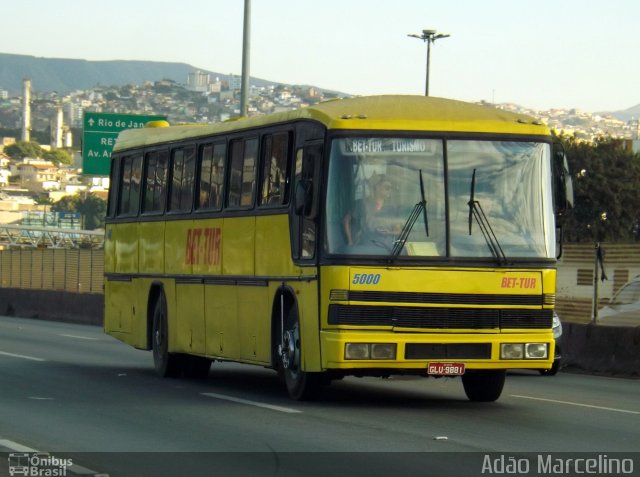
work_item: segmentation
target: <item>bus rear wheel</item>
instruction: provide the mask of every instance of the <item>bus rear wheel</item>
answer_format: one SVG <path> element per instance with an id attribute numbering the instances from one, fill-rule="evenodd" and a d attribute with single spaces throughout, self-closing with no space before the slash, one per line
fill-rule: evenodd
<path id="1" fill-rule="evenodd" d="M 160 294 L 155 302 L 153 314 L 152 331 L 152 345 L 154 365 L 156 373 L 162 377 L 178 377 L 181 373 L 181 355 L 168 352 L 168 331 L 166 298 L 164 294 Z"/>
<path id="2" fill-rule="evenodd" d="M 465 392 L 469 400 L 476 402 L 492 402 L 497 400 L 500 396 L 504 386 L 506 375 L 506 371 L 502 370 L 493 371 L 493 370 L 487 371 L 471 371 L 462 375 L 462 381 Z"/>
<path id="3" fill-rule="evenodd" d="M 289 395 L 292 399 L 299 400 L 309 400 L 316 397 L 320 390 L 321 384 L 321 373 L 312 373 L 301 370 L 301 349 L 300 326 L 297 308 L 293 305 L 285 316 L 284 331 L 281 335 L 280 340 L 281 342 L 278 347 L 279 363 Z"/>

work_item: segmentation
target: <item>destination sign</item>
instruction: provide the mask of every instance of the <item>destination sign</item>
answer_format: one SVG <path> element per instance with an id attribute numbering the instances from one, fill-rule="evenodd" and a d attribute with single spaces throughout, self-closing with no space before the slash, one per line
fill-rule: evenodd
<path id="1" fill-rule="evenodd" d="M 358 153 L 424 153 L 433 151 L 434 147 L 434 141 L 425 139 L 378 138 L 355 138 L 343 140 L 343 153 L 349 154 Z"/>

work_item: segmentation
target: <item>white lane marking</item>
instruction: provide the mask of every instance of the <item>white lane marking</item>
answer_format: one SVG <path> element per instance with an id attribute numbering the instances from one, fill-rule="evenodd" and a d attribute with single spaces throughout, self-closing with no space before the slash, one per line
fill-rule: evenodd
<path id="1" fill-rule="evenodd" d="M 301 413 L 302 411 L 295 409 L 253 401 L 219 394 L 213 393 L 201 393 L 202 395 L 218 399 L 259 407 L 268 409 L 280 412 L 289 413 Z"/>
<path id="2" fill-rule="evenodd" d="M 76 335 L 66 334 L 59 334 L 59 336 L 67 337 L 71 338 L 96 341 L 98 340 L 98 338 L 88 337 Z"/>
<path id="3" fill-rule="evenodd" d="M 0 351 L 0 355 L 18 358 L 42 362 L 46 361 L 45 359 L 24 355 L 6 352 Z"/>
<path id="4" fill-rule="evenodd" d="M 15 452 L 28 453 L 32 453 L 45 454 L 54 455 L 51 453 L 43 453 L 37 450 L 7 439 L 0 439 L 0 447 L 8 448 L 10 450 Z M 107 475 L 105 474 L 99 474 L 98 472 L 76 464 L 73 464 L 67 468 L 68 467 L 63 467 L 63 470 L 70 470 L 76 474 L 101 475 Z M 67 475 L 65 473 L 61 475 Z"/>
<path id="5" fill-rule="evenodd" d="M 0 439 L 0 446 L 7 448 L 13 451 L 20 452 L 38 452 L 37 450 L 28 447 L 13 441 L 6 439 Z"/>
<path id="6" fill-rule="evenodd" d="M 54 400 L 54 398 L 53 397 L 49 397 L 33 396 L 28 396 L 28 399 L 37 400 Z"/>
<path id="7" fill-rule="evenodd" d="M 586 404 L 567 401 L 555 400 L 551 399 L 528 396 L 518 395 L 511 395 L 511 397 L 533 400 L 548 402 L 553 403 L 569 405 L 594 409 L 616 412 L 638 415 L 640 415 L 640 411 L 627 410 Z"/>

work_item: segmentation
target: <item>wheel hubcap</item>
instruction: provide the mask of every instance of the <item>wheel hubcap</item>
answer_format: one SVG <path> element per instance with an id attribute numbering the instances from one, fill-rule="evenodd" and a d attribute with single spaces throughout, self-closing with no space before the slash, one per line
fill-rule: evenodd
<path id="1" fill-rule="evenodd" d="M 281 354 L 282 363 L 284 368 L 290 370 L 295 370 L 297 367 L 297 349 L 296 345 L 297 341 L 296 334 L 296 330 L 292 329 L 285 332 L 283 338 L 283 342 Z"/>

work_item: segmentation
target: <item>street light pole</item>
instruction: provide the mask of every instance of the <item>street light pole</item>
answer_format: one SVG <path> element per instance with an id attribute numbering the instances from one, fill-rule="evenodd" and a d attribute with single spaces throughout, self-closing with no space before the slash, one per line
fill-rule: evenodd
<path id="1" fill-rule="evenodd" d="M 251 6 L 251 0 L 245 0 L 244 5 L 243 45 L 242 60 L 241 96 L 240 116 L 248 116 L 248 101 L 250 86 L 250 28 Z"/>
<path id="2" fill-rule="evenodd" d="M 430 52 L 431 44 L 435 42 L 436 39 L 446 38 L 450 36 L 449 34 L 441 34 L 434 30 L 430 30 L 424 29 L 421 34 L 408 34 L 408 36 L 413 38 L 417 38 L 427 43 L 426 66 L 425 94 L 425 96 L 429 96 L 429 83 L 430 61 Z"/>

